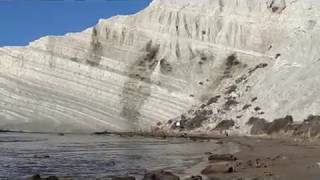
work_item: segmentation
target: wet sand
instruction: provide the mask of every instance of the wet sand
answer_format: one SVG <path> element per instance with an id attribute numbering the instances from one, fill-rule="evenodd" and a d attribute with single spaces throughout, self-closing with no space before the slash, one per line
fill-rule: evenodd
<path id="1" fill-rule="evenodd" d="M 147 136 L 174 137 L 189 138 L 195 141 L 200 141 L 210 139 L 215 139 L 214 143 L 222 144 L 231 143 L 238 144 L 240 148 L 237 153 L 233 154 L 237 159 L 236 161 L 209 161 L 208 156 L 216 154 L 223 154 L 223 152 L 212 151 L 205 153 L 203 162 L 187 170 L 182 174 L 178 174 L 181 178 L 179 179 L 190 179 L 191 176 L 201 175 L 202 179 L 223 180 L 271 180 L 320 180 L 320 140 L 312 141 L 300 139 L 295 139 L 291 137 L 286 137 L 276 136 L 276 138 L 266 137 L 229 137 L 214 134 L 210 135 L 202 134 L 170 134 L 138 133 L 139 136 Z M 210 174 L 205 174 L 201 173 L 207 166 L 214 166 L 211 170 L 216 168 L 215 164 L 218 164 L 217 171 Z M 231 172 L 223 172 L 219 166 L 219 164 L 224 164 L 233 168 Z M 191 180 L 197 180 L 195 177 Z"/>
<path id="2" fill-rule="evenodd" d="M 320 145 L 317 143 L 298 142 L 291 140 L 270 139 L 242 137 L 227 137 L 222 139 L 220 143 L 234 142 L 239 144 L 241 150 L 234 155 L 237 159 L 236 161 L 216 162 L 208 161 L 201 164 L 202 168 L 219 163 L 231 164 L 232 167 L 234 167 L 233 172 L 215 172 L 207 176 L 202 176 L 206 179 L 231 179 L 244 180 L 246 179 L 265 180 L 319 180 L 320 178 L 320 152 Z M 198 171 L 201 168 L 197 167 Z"/>

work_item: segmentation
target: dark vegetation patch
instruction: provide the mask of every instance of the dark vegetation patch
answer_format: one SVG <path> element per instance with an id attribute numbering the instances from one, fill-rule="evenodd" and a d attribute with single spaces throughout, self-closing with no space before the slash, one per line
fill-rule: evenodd
<path id="1" fill-rule="evenodd" d="M 207 105 L 203 104 L 199 107 L 202 109 L 206 107 L 206 106 Z"/>
<path id="2" fill-rule="evenodd" d="M 90 59 L 86 59 L 86 63 L 91 66 L 95 67 L 99 66 L 100 62 L 98 61 L 97 61 Z"/>
<path id="3" fill-rule="evenodd" d="M 211 104 L 219 102 L 218 101 L 220 97 L 221 99 L 221 96 L 219 95 L 212 97 L 208 100 L 207 105 L 211 105 Z"/>
<path id="4" fill-rule="evenodd" d="M 242 109 L 242 110 L 246 110 L 252 106 L 251 104 L 245 104 Z"/>
<path id="5" fill-rule="evenodd" d="M 288 125 L 293 123 L 293 117 L 289 115 L 283 118 L 276 119 L 271 123 L 270 124 L 268 129 L 267 134 L 271 134 L 277 132 L 279 132 L 284 129 L 288 127 Z"/>
<path id="6" fill-rule="evenodd" d="M 249 70 L 249 72 L 247 73 L 251 74 L 257 70 L 260 69 L 265 68 L 269 65 L 266 63 L 261 63 L 259 64 L 253 68 Z"/>
<path id="7" fill-rule="evenodd" d="M 308 137 L 310 138 L 319 137 L 320 133 L 320 116 L 310 115 L 300 124 L 292 124 L 287 128 L 287 132 L 292 134 L 293 136 Z"/>
<path id="8" fill-rule="evenodd" d="M 80 60 L 76 57 L 71 57 L 70 60 L 74 62 L 79 62 Z"/>
<path id="9" fill-rule="evenodd" d="M 90 56 L 86 59 L 86 63 L 89 65 L 94 67 L 99 66 L 101 59 L 101 54 L 103 49 L 102 45 L 99 41 L 98 34 L 98 32 L 96 28 L 93 28 L 92 30 L 90 46 L 91 46 L 90 52 L 91 50 Z"/>
<path id="10" fill-rule="evenodd" d="M 252 125 L 251 132 L 249 132 L 253 135 L 258 135 L 265 134 L 268 130 L 269 124 L 265 119 L 256 117 L 251 117 L 247 123 L 248 125 Z"/>
<path id="11" fill-rule="evenodd" d="M 268 122 L 264 119 L 263 118 L 251 117 L 247 123 L 247 124 L 252 125 L 251 134 L 256 135 L 264 134 L 268 134 L 269 135 L 274 133 L 278 133 L 281 131 L 286 131 L 291 124 L 293 123 L 293 119 L 292 116 L 289 115 L 283 118 L 276 119 L 272 122 Z"/>
<path id="12" fill-rule="evenodd" d="M 176 57 L 179 58 L 181 57 L 181 51 L 180 47 L 179 42 L 177 42 L 176 47 Z"/>
<path id="13" fill-rule="evenodd" d="M 247 81 L 247 75 L 243 75 L 234 81 L 236 82 L 234 83 L 238 84 L 245 81 L 246 79 Z"/>
<path id="14" fill-rule="evenodd" d="M 181 115 L 180 118 L 179 123 L 180 121 L 180 126 L 178 126 L 175 124 L 171 127 L 174 129 L 186 130 L 190 130 L 194 129 L 199 128 L 201 127 L 203 122 L 207 120 L 213 113 L 213 111 L 212 110 L 200 109 L 201 110 L 196 110 L 190 117 L 185 115 Z"/>
<path id="15" fill-rule="evenodd" d="M 215 128 L 215 130 L 227 130 L 231 128 L 235 125 L 235 122 L 232 120 L 224 120 L 220 122 Z"/>
<path id="16" fill-rule="evenodd" d="M 260 111 L 261 109 L 261 108 L 257 106 L 257 107 L 254 108 L 255 111 Z"/>
<path id="17" fill-rule="evenodd" d="M 140 57 L 136 59 L 134 63 L 127 69 L 128 75 L 133 78 L 129 78 L 124 84 L 123 89 L 121 93 L 121 99 L 120 101 L 122 105 L 121 114 L 120 114 L 123 118 L 127 119 L 130 124 L 135 127 L 137 122 L 140 116 L 140 110 L 144 103 L 146 99 L 150 96 L 151 90 L 150 83 L 141 84 L 140 81 L 150 82 L 150 77 L 154 70 L 158 62 L 157 55 L 159 51 L 160 46 L 149 41 L 146 45 L 144 50 L 142 50 L 144 54 Z M 137 94 L 141 94 L 138 97 Z M 131 128 L 137 128 L 133 127 Z"/>
<path id="18" fill-rule="evenodd" d="M 231 54 L 233 55 L 228 56 L 226 60 L 226 65 L 228 69 L 233 68 L 231 67 L 236 66 L 240 64 L 239 60 L 238 60 L 236 55 L 235 54 Z"/>
<path id="19" fill-rule="evenodd" d="M 230 99 L 226 101 L 224 105 L 224 110 L 231 110 L 231 108 L 239 104 L 236 100 L 232 99 Z"/>
<path id="20" fill-rule="evenodd" d="M 226 94 L 230 94 L 236 91 L 237 89 L 237 85 L 232 85 L 228 87 L 226 92 L 224 93 Z"/>
<path id="21" fill-rule="evenodd" d="M 236 55 L 234 54 L 229 55 L 226 59 L 225 64 L 225 69 L 223 73 L 223 75 L 224 73 L 223 78 L 228 78 L 232 77 L 232 69 L 237 66 L 241 64 L 239 60 L 238 60 Z"/>

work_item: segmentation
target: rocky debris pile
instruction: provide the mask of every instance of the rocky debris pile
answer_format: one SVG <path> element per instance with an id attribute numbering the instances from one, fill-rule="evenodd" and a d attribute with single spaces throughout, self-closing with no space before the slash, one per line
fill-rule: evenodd
<path id="1" fill-rule="evenodd" d="M 147 172 L 144 176 L 143 180 L 180 180 L 180 178 L 172 173 L 167 171 L 162 170 L 159 170 L 155 171 Z"/>
<path id="2" fill-rule="evenodd" d="M 244 159 L 239 159 L 231 154 L 213 154 L 208 157 L 209 163 L 206 168 L 204 168 L 200 173 L 209 179 L 218 179 L 216 180 L 224 179 L 228 179 L 247 180 L 251 179 L 260 180 L 273 180 L 278 178 L 272 173 L 267 171 L 267 168 L 271 167 L 275 161 L 281 160 L 282 156 L 277 156 L 272 158 L 268 157 L 266 158 Z M 263 176 L 256 176 L 248 177 L 241 172 L 246 172 L 250 170 L 254 170 L 255 169 L 265 169 L 265 172 Z"/>
<path id="3" fill-rule="evenodd" d="M 251 132 L 251 134 L 256 135 L 262 135 L 264 134 L 269 135 L 281 133 L 291 136 L 295 137 L 310 138 L 319 138 L 320 136 L 320 116 L 316 116 L 312 115 L 308 116 L 304 121 L 300 123 L 294 122 L 293 117 L 289 115 L 287 117 L 275 119 L 273 122 L 268 122 L 265 120 L 266 119 L 253 117 L 249 119 L 247 123 L 248 125 L 252 125 Z"/>

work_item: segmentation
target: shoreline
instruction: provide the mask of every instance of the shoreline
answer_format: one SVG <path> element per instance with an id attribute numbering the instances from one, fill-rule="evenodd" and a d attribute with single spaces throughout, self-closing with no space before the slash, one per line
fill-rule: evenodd
<path id="1" fill-rule="evenodd" d="M 230 143 L 236 144 L 239 149 L 236 153 L 232 154 L 236 159 L 235 161 L 231 160 L 223 161 L 212 161 L 207 159 L 212 155 L 217 155 L 217 152 L 205 152 L 203 155 L 203 160 L 194 166 L 186 168 L 185 173 L 176 173 L 184 180 L 198 180 L 190 177 L 192 176 L 196 177 L 200 176 L 204 179 L 227 180 L 239 179 L 244 180 L 249 180 L 253 179 L 260 180 L 288 180 L 302 180 L 300 179 L 316 180 L 320 178 L 320 146 L 319 141 L 303 141 L 303 139 L 297 139 L 280 136 L 275 137 L 271 136 L 250 137 L 242 136 L 225 136 L 213 134 L 179 133 L 170 133 L 158 132 L 154 133 L 150 132 L 109 132 L 105 131 L 86 135 L 131 137 L 162 138 L 182 138 L 207 143 L 225 144 Z M 232 168 L 231 172 L 221 169 L 221 165 Z M 3 133 L 28 133 L 30 132 L 4 131 L 0 131 Z M 204 173 L 202 172 L 210 167 L 208 172 Z M 59 133 L 46 133 L 49 134 L 55 134 L 59 135 Z M 174 174 L 177 172 L 171 172 Z"/>

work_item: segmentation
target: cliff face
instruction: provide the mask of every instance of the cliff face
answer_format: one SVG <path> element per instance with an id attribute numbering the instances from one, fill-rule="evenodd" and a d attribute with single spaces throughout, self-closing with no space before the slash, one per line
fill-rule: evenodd
<path id="1" fill-rule="evenodd" d="M 159 122 L 165 122 L 170 119 L 179 121 L 187 119 L 189 129 L 211 130 L 223 120 L 234 120 L 233 131 L 237 133 L 248 133 L 250 128 L 246 123 L 250 117 L 264 118 L 269 121 L 287 115 L 292 115 L 296 121 L 301 121 L 310 114 L 319 114 L 320 74 L 317 69 L 320 64 L 320 42 L 319 29 L 320 3 L 312 0 L 155 0 L 146 9 L 132 16 L 119 16 L 100 21 L 96 26 L 79 33 L 71 33 L 61 37 L 53 36 L 42 38 L 25 47 L 0 47 L 0 129 L 5 129 L 50 132 L 88 132 L 106 130 L 124 131 L 142 129 L 148 129 Z"/>

